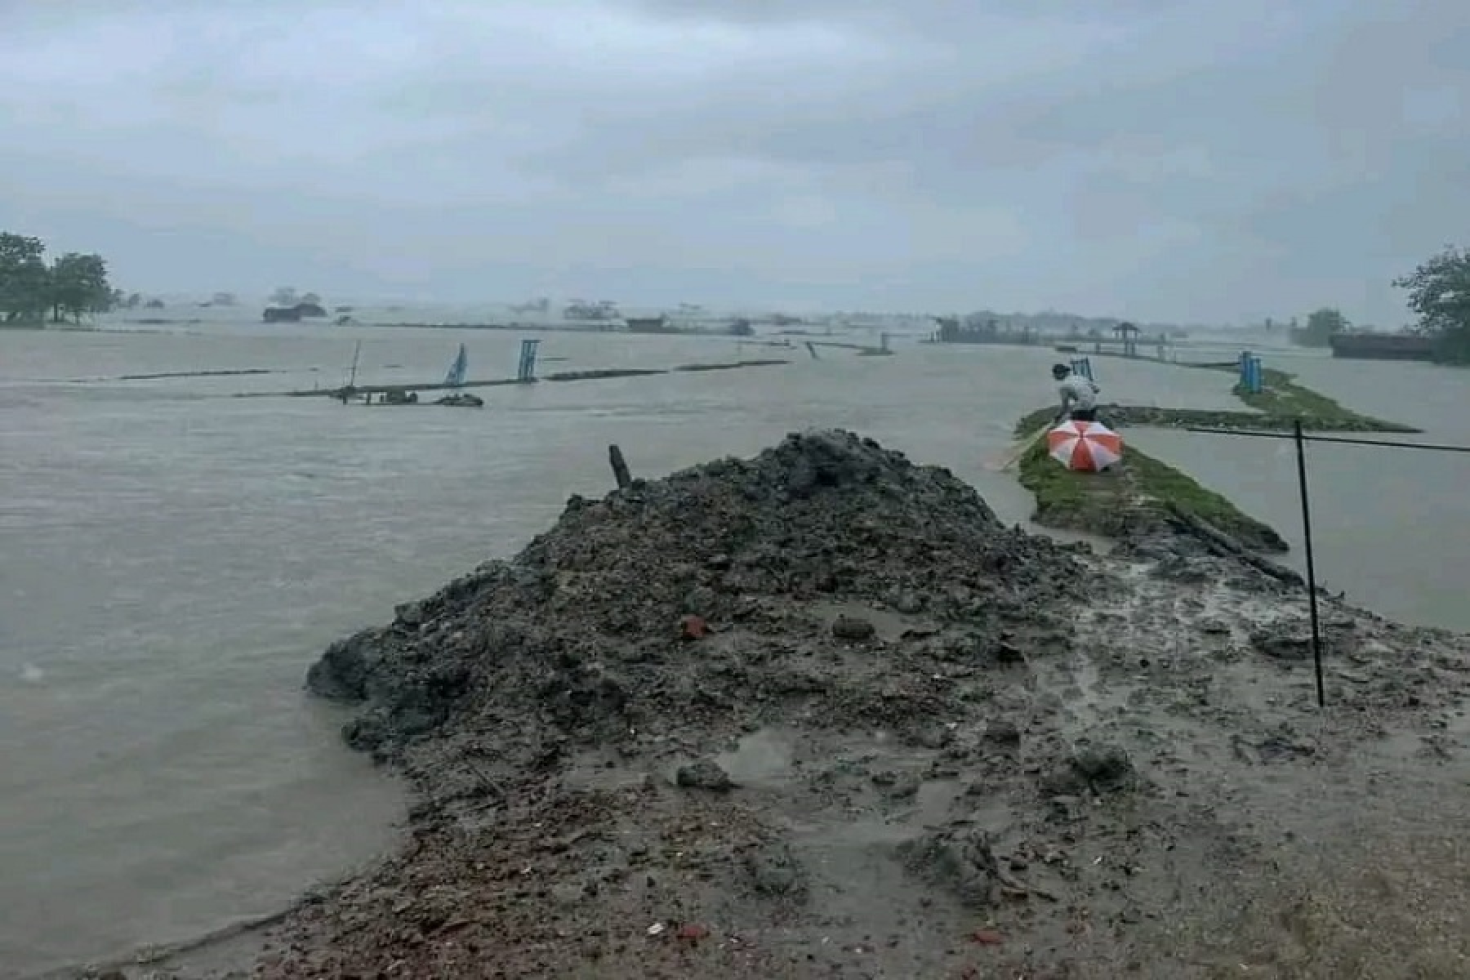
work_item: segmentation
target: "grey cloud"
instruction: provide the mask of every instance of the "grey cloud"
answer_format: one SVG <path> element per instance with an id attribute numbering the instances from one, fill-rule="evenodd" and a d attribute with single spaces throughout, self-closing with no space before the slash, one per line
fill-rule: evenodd
<path id="1" fill-rule="evenodd" d="M 1405 0 L 1204 3 L 1030 1 L 975 4 L 880 0 L 701 3 L 666 0 L 571 0 L 556 4 L 460 2 L 373 6 L 345 3 L 90 3 L 63 0 L 0 10 L 0 111 L 16 138 L 0 214 L 87 248 L 87 215 L 118 254 L 118 271 L 144 288 L 240 286 L 229 275 L 273 284 L 291 262 L 309 266 L 320 288 L 370 292 L 414 288 L 461 300 L 547 289 L 624 295 L 629 301 L 818 299 L 831 306 L 1064 306 L 1150 318 L 1223 319 L 1341 301 L 1354 317 L 1393 321 L 1402 305 L 1387 280 L 1466 226 L 1466 17 L 1456 5 Z"/>

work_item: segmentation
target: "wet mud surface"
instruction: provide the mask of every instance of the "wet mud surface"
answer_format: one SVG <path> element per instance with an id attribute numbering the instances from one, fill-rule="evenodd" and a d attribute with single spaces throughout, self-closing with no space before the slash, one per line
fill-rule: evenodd
<path id="1" fill-rule="evenodd" d="M 314 693 L 362 706 L 343 736 L 409 776 L 419 794 L 404 849 L 258 934 L 250 968 L 161 963 L 173 976 L 338 977 L 808 977 L 975 978 L 1458 977 L 1470 975 L 1461 897 L 1466 880 L 1466 638 L 1400 626 L 1325 597 L 1327 710 L 1318 710 L 1305 595 L 1287 576 L 1162 530 L 1102 556 L 1003 526 L 967 484 L 844 432 L 797 435 L 753 460 L 717 462 L 590 501 L 573 499 L 558 524 L 510 562 L 491 562 L 430 598 L 400 607 L 392 623 L 334 644 L 309 673 Z"/>

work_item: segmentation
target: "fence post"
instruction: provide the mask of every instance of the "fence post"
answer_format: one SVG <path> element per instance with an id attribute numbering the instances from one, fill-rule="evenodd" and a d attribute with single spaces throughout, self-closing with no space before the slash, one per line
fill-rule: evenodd
<path id="1" fill-rule="evenodd" d="M 1322 652 L 1312 529 L 1305 456 L 1305 443 L 1301 421 L 1298 417 L 1293 423 L 1293 438 L 1295 446 L 1302 517 L 1311 638 L 1311 646 L 1314 662 L 1316 689 L 1319 707 L 1325 707 L 1325 687 L 1323 673 Z"/>

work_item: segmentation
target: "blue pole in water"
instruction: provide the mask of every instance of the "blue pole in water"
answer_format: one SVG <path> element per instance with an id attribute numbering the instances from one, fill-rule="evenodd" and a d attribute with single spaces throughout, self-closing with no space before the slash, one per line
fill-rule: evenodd
<path id="1" fill-rule="evenodd" d="M 539 339 L 522 339 L 517 375 L 517 381 L 530 381 L 535 379 L 535 369 Z"/>
<path id="2" fill-rule="evenodd" d="M 1249 351 L 1242 351 L 1238 357 L 1239 378 L 1238 382 L 1241 388 L 1246 391 L 1250 391 L 1250 361 L 1251 355 Z"/>
<path id="3" fill-rule="evenodd" d="M 1263 389 L 1263 375 L 1261 358 L 1257 355 L 1248 355 L 1246 389 L 1253 394 L 1259 394 Z"/>
<path id="4" fill-rule="evenodd" d="M 1095 381 L 1092 366 L 1091 368 L 1090 358 L 1084 357 L 1082 358 L 1075 358 L 1071 360 L 1071 366 L 1073 373 L 1085 378 L 1090 381 Z"/>

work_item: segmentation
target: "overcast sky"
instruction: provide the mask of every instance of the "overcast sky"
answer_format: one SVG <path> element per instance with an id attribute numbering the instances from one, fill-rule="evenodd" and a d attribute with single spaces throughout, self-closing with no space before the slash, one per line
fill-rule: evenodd
<path id="1" fill-rule="evenodd" d="M 1409 319 L 1390 280 L 1449 242 L 1470 243 L 1470 3 L 1463 0 L 784 0 L 248 0 L 0 0 L 0 227 L 43 236 L 58 250 L 102 251 L 123 287 L 145 291 L 233 289 L 255 298 L 284 283 L 338 297 L 517 300 L 538 294 L 616 299 L 630 305 L 688 302 L 890 310 L 1057 309 L 1146 320 L 1235 321 L 1338 304 L 1353 320 L 1394 326 Z"/>

